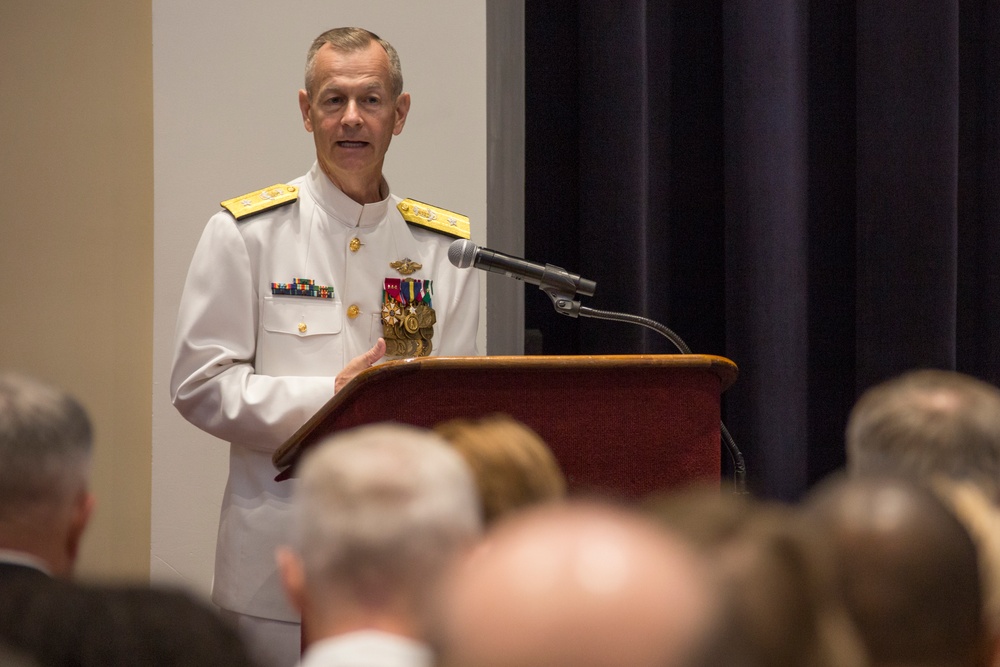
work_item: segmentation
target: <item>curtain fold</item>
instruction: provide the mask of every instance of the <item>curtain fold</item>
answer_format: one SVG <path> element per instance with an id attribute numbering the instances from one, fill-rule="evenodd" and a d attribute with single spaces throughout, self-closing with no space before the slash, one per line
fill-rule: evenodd
<path id="1" fill-rule="evenodd" d="M 958 90 L 958 3 L 925 0 L 897 3 L 863 0 L 858 2 L 857 29 L 857 366 L 860 388 L 919 365 L 954 369 L 956 357 Z"/>
<path id="2" fill-rule="evenodd" d="M 727 355 L 741 367 L 740 378 L 724 399 L 725 420 L 745 455 L 753 491 L 791 500 L 843 462 L 843 424 L 858 393 L 880 380 L 914 367 L 954 368 L 996 382 L 1000 379 L 1000 233 L 1000 9 L 988 0 L 887 2 L 628 0 L 600 3 L 540 0 L 526 4 L 526 254 L 596 279 L 599 291 L 585 305 L 643 315 L 672 327 L 698 352 Z M 643 329 L 556 316 L 544 295 L 527 290 L 526 324 L 541 334 L 537 350 L 547 354 L 671 352 L 669 344 Z"/>

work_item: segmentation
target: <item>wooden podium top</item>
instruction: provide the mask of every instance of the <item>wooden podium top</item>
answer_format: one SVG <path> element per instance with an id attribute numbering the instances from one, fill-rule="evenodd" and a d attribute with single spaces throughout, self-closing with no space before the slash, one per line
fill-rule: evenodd
<path id="1" fill-rule="evenodd" d="M 734 383 L 738 369 L 732 361 L 720 356 L 688 354 L 679 355 L 519 356 L 431 357 L 388 361 L 367 369 L 335 395 L 274 453 L 272 460 L 278 470 L 290 468 L 307 447 L 335 431 L 375 421 L 395 420 L 429 427 L 441 420 L 458 416 L 471 416 L 504 410 L 503 401 L 497 401 L 497 391 L 516 395 L 516 399 L 529 404 L 548 401 L 543 386 L 561 394 L 560 401 L 566 401 L 566 394 L 590 390 L 591 404 L 596 391 L 614 397 L 624 386 L 624 403 L 635 404 L 637 391 L 648 391 L 635 383 L 647 386 L 671 384 L 667 376 L 709 376 L 705 391 L 715 392 L 715 414 L 711 417 L 717 426 L 718 395 Z"/>

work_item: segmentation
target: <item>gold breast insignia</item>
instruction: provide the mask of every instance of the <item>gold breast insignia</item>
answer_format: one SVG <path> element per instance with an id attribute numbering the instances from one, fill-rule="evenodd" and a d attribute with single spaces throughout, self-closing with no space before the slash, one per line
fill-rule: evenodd
<path id="1" fill-rule="evenodd" d="M 401 274 L 401 275 L 408 276 L 421 269 L 422 268 L 422 264 L 409 259 L 408 257 L 404 257 L 404 259 L 390 262 L 389 266 Z"/>

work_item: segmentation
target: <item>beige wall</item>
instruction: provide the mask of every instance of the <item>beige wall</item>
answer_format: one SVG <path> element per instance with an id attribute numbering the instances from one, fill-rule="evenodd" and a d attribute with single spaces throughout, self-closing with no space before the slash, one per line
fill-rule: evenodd
<path id="1" fill-rule="evenodd" d="M 152 22 L 150 1 L 116 0 L 72 3 L 56 0 L 16 0 L 4 4 L 0 28 L 0 179 L 2 186 L 0 261 L 0 370 L 15 369 L 54 382 L 76 394 L 90 411 L 96 430 L 94 488 L 99 502 L 84 544 L 79 571 L 86 578 L 147 579 L 149 570 L 150 534 L 152 336 L 153 289 Z"/>

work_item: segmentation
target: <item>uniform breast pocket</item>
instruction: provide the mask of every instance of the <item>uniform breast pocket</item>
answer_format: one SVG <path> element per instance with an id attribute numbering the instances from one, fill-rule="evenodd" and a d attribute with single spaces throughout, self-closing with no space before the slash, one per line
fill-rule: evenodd
<path id="1" fill-rule="evenodd" d="M 341 368 L 343 352 L 343 309 L 340 300 L 290 296 L 269 296 L 263 300 L 261 314 L 261 329 L 257 347 L 256 372 L 264 375 L 317 376 L 332 376 Z"/>

